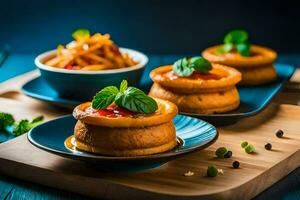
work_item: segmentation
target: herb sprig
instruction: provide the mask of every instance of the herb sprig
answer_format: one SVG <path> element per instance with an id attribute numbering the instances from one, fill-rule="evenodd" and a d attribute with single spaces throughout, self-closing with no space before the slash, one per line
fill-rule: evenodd
<path id="1" fill-rule="evenodd" d="M 72 37 L 76 40 L 81 40 L 81 39 L 83 40 L 90 37 L 90 31 L 87 29 L 78 29 L 72 33 Z"/>
<path id="2" fill-rule="evenodd" d="M 193 74 L 193 72 L 208 73 L 212 68 L 212 66 L 210 62 L 202 57 L 198 56 L 199 57 L 185 58 L 177 60 L 173 65 L 173 72 L 177 75 L 183 77 L 187 77 Z"/>
<path id="3" fill-rule="evenodd" d="M 233 50 L 236 50 L 240 55 L 245 56 L 245 57 L 250 56 L 250 44 L 248 40 L 248 34 L 246 31 L 242 30 L 234 30 L 230 32 L 224 37 L 224 43 L 221 47 L 217 49 L 217 53 L 222 54 L 224 54 L 229 52 Z"/>
<path id="4" fill-rule="evenodd" d="M 10 132 L 7 130 L 12 129 L 12 133 L 14 136 L 18 136 L 23 134 L 27 132 L 33 128 L 34 127 L 42 123 L 44 118 L 43 116 L 39 116 L 30 121 L 27 119 L 22 119 L 21 121 L 17 122 L 15 120 L 12 114 L 8 113 L 0 112 L 0 131 L 6 132 Z"/>
<path id="5" fill-rule="evenodd" d="M 97 93 L 94 97 L 92 103 L 92 108 L 97 109 L 104 109 L 114 102 L 117 105 L 130 111 L 138 113 L 149 114 L 155 112 L 158 108 L 156 101 L 152 98 L 146 95 L 144 92 L 137 88 L 133 87 L 128 87 L 128 84 L 126 80 L 123 80 L 120 85 L 120 89 L 114 86 L 109 86 L 104 88 Z"/>

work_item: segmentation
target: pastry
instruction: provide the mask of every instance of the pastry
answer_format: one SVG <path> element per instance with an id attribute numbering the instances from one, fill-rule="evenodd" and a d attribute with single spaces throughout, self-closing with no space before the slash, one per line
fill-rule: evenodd
<path id="1" fill-rule="evenodd" d="M 224 43 L 223 45 L 219 45 L 207 48 L 202 53 L 203 57 L 211 62 L 225 65 L 236 68 L 238 70 L 242 73 L 242 78 L 241 85 L 258 85 L 268 83 L 273 81 L 277 79 L 276 71 L 273 64 L 277 57 L 276 52 L 268 48 L 256 45 L 249 44 L 248 39 L 248 34 L 244 31 L 232 31 L 225 36 Z"/>
<path id="2" fill-rule="evenodd" d="M 199 57 L 188 59 L 187 59 L 191 66 L 194 58 L 196 64 L 199 60 L 211 67 L 208 70 L 200 71 L 193 70 L 185 75 L 176 72 L 176 67 L 179 61 L 175 62 L 174 65 L 170 65 L 159 67 L 150 72 L 150 76 L 154 83 L 151 88 L 149 95 L 158 98 L 164 99 L 172 102 L 176 104 L 180 112 L 187 113 L 205 114 L 222 113 L 236 109 L 240 103 L 239 95 L 235 85 L 241 80 L 241 74 L 235 69 L 218 64 L 212 64 L 203 58 Z"/>
<path id="3" fill-rule="evenodd" d="M 73 116 L 78 120 L 74 129 L 74 136 L 75 140 L 74 145 L 80 150 L 110 156 L 138 156 L 161 153 L 172 149 L 177 146 L 177 141 L 175 127 L 172 120 L 176 115 L 178 111 L 176 105 L 168 101 L 149 97 L 139 89 L 131 87 L 121 87 L 118 92 L 114 87 L 115 93 L 105 88 L 98 93 L 94 98 L 93 102 L 84 103 L 76 107 L 73 112 Z M 103 97 L 99 101 L 99 97 Z M 105 101 L 105 106 L 102 105 Z"/>

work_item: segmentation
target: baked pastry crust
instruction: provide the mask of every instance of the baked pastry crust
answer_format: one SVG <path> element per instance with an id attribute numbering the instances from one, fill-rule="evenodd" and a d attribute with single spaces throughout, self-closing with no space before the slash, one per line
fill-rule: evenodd
<path id="1" fill-rule="evenodd" d="M 236 109 L 240 103 L 239 95 L 235 85 L 241 80 L 241 73 L 235 69 L 218 64 L 212 64 L 212 69 L 206 74 L 202 74 L 198 73 L 199 76 L 194 76 L 194 74 L 188 77 L 184 77 L 172 76 L 172 65 L 170 65 L 159 67 L 150 72 L 150 77 L 154 82 L 149 93 L 150 96 L 167 100 L 175 103 L 178 107 L 180 112 L 187 113 L 206 114 L 221 113 L 230 111 Z"/>
<path id="2" fill-rule="evenodd" d="M 151 114 L 138 114 L 133 117 L 126 117 L 126 116 L 111 118 L 113 117 L 100 116 L 96 113 L 91 112 L 87 112 L 86 108 L 90 108 L 92 102 L 88 102 L 81 104 L 74 109 L 73 114 L 74 118 L 86 123 L 100 126 L 113 127 L 141 127 L 157 125 L 171 121 L 176 115 L 178 112 L 177 106 L 170 102 L 159 99 L 155 99 L 158 105 L 158 109 L 155 113 Z"/>
<path id="3" fill-rule="evenodd" d="M 91 125 L 78 121 L 75 127 L 75 131 L 74 133 L 76 141 L 76 147 L 82 150 L 90 152 L 113 156 L 136 156 L 153 154 L 167 151 L 174 148 L 177 144 L 176 133 L 174 125 L 171 121 L 167 123 L 159 124 L 159 125 L 140 128 L 141 127 L 129 128 L 114 128 L 99 126 Z"/>
<path id="4" fill-rule="evenodd" d="M 251 56 L 247 57 L 242 56 L 236 52 L 230 52 L 225 54 L 219 55 L 216 53 L 217 49 L 221 47 L 221 45 L 210 47 L 202 52 L 203 57 L 212 62 L 227 65 L 235 68 L 242 73 L 242 81 L 239 83 L 242 85 L 258 85 L 268 83 L 274 81 L 277 77 L 275 68 L 273 63 L 277 57 L 276 52 L 268 48 L 256 45 L 251 45 Z"/>
<path id="5" fill-rule="evenodd" d="M 170 65 L 159 67 L 151 71 L 150 76 L 153 81 L 166 88 L 177 93 L 191 94 L 198 93 L 210 93 L 214 92 L 223 91 L 231 88 L 238 83 L 241 79 L 241 75 L 236 69 L 227 67 L 219 64 L 212 64 L 212 70 L 208 73 L 215 75 L 219 77 L 219 79 L 210 79 L 206 80 L 196 79 L 191 79 L 187 77 L 182 77 L 174 79 L 165 76 L 166 73 L 172 71 L 172 65 Z"/>
<path id="6" fill-rule="evenodd" d="M 165 99 L 174 103 L 178 106 L 180 112 L 205 114 L 222 113 L 230 111 L 235 109 L 240 105 L 240 100 L 238 92 L 236 87 L 232 86 L 231 88 L 224 91 L 209 93 L 185 94 L 173 92 L 163 87 L 156 83 L 154 83 L 148 95 Z"/>
<path id="7" fill-rule="evenodd" d="M 277 57 L 277 56 L 276 52 L 271 49 L 264 47 L 256 45 L 251 45 L 250 49 L 251 55 L 252 56 L 247 57 L 241 56 L 239 53 L 235 52 L 230 52 L 225 54 L 219 55 L 216 53 L 218 48 L 219 48 L 223 45 L 216 45 L 218 46 L 213 46 L 206 49 L 202 52 L 202 56 L 211 62 L 225 65 L 237 68 L 237 69 L 241 68 L 256 67 L 270 64 L 274 62 Z"/>
<path id="8" fill-rule="evenodd" d="M 178 111 L 176 105 L 167 101 L 159 99 L 155 99 L 158 104 L 158 110 L 152 114 L 135 114 L 132 116 L 121 116 L 115 117 L 99 115 L 97 112 L 92 112 L 93 110 L 90 102 L 84 103 L 76 107 L 73 112 L 73 116 L 78 120 L 74 128 L 75 147 L 81 150 L 89 152 L 112 156 L 137 156 L 146 155 L 164 152 L 173 149 L 177 144 L 176 131 L 172 120 L 176 115 Z"/>

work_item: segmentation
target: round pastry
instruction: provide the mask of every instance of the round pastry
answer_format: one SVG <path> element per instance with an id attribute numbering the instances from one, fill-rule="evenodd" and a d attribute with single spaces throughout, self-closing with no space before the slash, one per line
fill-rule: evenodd
<path id="1" fill-rule="evenodd" d="M 211 64 L 211 69 L 205 73 L 194 71 L 191 75 L 183 77 L 174 72 L 174 66 L 170 65 L 159 67 L 150 72 L 150 76 L 154 83 L 151 88 L 149 95 L 155 97 L 165 99 L 174 103 L 178 106 L 180 112 L 189 113 L 205 114 L 222 113 L 236 109 L 240 103 L 239 95 L 235 85 L 241 80 L 241 74 L 235 69 L 218 64 Z"/>
<path id="2" fill-rule="evenodd" d="M 238 70 L 242 73 L 242 80 L 240 84 L 245 85 L 258 85 L 271 82 L 277 79 L 276 71 L 273 64 L 277 57 L 276 52 L 268 48 L 256 45 L 250 45 L 247 40 L 248 36 L 246 32 L 242 31 L 232 31 L 226 35 L 224 41 L 224 45 L 219 45 L 207 48 L 202 52 L 202 56 L 211 62 L 225 65 L 236 68 Z M 244 49 L 239 49 L 238 46 L 243 46 L 244 44 Z M 237 40 L 244 36 L 245 40 Z M 227 39 L 231 37 L 231 40 Z"/>
<path id="3" fill-rule="evenodd" d="M 78 149 L 89 152 L 112 156 L 139 156 L 160 153 L 170 150 L 177 146 L 177 141 L 175 127 L 172 120 L 176 115 L 178 111 L 176 105 L 170 102 L 164 100 L 151 98 L 156 104 L 157 108 L 152 113 L 142 113 L 134 112 L 120 106 L 120 102 L 116 101 L 101 109 L 97 109 L 93 108 L 94 103 L 89 102 L 81 104 L 74 109 L 73 116 L 78 120 L 74 129 L 74 136 L 75 140 L 74 144 Z M 127 95 L 126 90 L 123 94 Z M 131 98 L 135 98 L 132 94 Z"/>

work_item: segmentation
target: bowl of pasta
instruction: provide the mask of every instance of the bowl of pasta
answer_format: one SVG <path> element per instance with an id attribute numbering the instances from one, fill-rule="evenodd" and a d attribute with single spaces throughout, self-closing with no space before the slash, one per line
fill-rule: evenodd
<path id="1" fill-rule="evenodd" d="M 62 97 L 83 101 L 89 100 L 92 95 L 101 88 L 111 85 L 115 85 L 125 79 L 128 80 L 129 84 L 134 86 L 138 86 L 143 71 L 145 66 L 148 62 L 148 59 L 146 55 L 138 51 L 126 48 L 119 48 L 111 39 L 109 34 L 104 34 L 96 33 L 91 35 L 89 31 L 84 29 L 76 30 L 72 35 L 74 40 L 64 46 L 65 45 L 58 45 L 57 49 L 45 52 L 36 57 L 35 63 L 41 73 L 41 77 L 46 81 L 48 85 L 56 91 Z"/>

